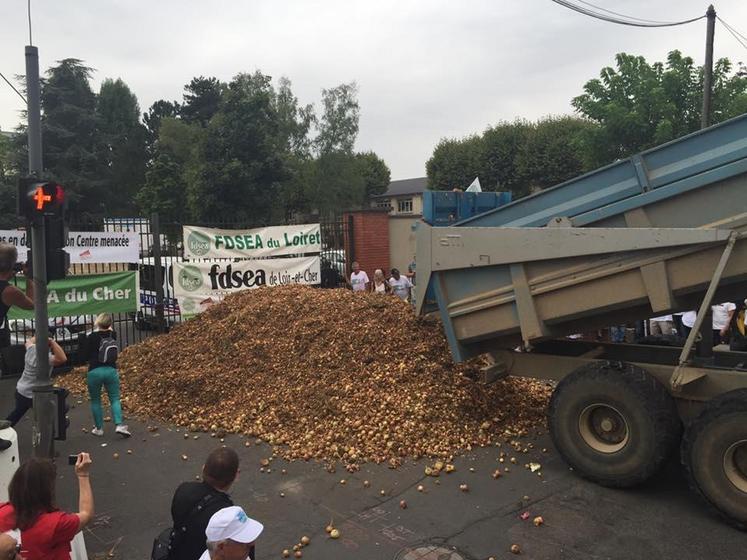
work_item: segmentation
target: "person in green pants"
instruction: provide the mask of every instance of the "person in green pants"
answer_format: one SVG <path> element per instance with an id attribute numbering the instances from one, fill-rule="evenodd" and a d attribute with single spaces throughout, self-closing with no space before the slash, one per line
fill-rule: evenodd
<path id="1" fill-rule="evenodd" d="M 112 320 L 110 314 L 100 314 L 96 319 L 94 325 L 94 331 L 87 337 L 86 341 L 89 370 L 87 376 L 87 382 L 94 425 L 91 433 L 96 436 L 103 436 L 103 412 L 101 400 L 101 394 L 102 386 L 106 390 L 111 406 L 113 419 L 116 426 L 115 432 L 125 437 L 130 437 L 131 433 L 123 421 L 120 397 L 120 386 L 119 377 L 116 367 L 117 352 L 116 335 L 112 328 Z"/>

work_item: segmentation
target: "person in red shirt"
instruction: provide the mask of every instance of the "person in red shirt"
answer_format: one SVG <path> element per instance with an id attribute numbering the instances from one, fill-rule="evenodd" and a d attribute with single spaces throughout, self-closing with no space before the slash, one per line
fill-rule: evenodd
<path id="1" fill-rule="evenodd" d="M 79 484 L 79 512 L 74 514 L 62 512 L 54 504 L 56 473 L 55 464 L 46 459 L 32 458 L 20 466 L 14 474 L 8 487 L 9 503 L 0 504 L 0 532 L 17 529 L 21 531 L 21 556 L 26 560 L 71 560 L 71 542 L 78 531 L 82 530 L 91 520 L 94 512 L 94 505 L 89 476 L 91 461 L 89 453 L 79 453 L 75 467 L 75 471 Z"/>

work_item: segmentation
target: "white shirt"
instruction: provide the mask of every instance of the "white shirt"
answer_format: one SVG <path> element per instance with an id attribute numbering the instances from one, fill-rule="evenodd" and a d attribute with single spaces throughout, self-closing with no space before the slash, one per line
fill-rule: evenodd
<path id="1" fill-rule="evenodd" d="M 364 291 L 366 288 L 366 284 L 370 282 L 366 272 L 361 270 L 357 273 L 353 272 L 351 275 L 351 285 L 353 291 Z"/>
<path id="2" fill-rule="evenodd" d="M 651 319 L 652 321 L 659 322 L 673 321 L 673 319 L 672 315 L 666 315 L 662 316 Z"/>
<path id="3" fill-rule="evenodd" d="M 721 330 L 727 327 L 729 322 L 729 313 L 736 309 L 736 304 L 729 302 L 712 306 L 713 326 L 713 330 Z"/>
<path id="4" fill-rule="evenodd" d="M 386 293 L 386 283 L 385 285 L 386 280 L 385 280 L 380 284 L 376 284 L 376 282 L 374 282 L 374 291 L 377 293 Z"/>
<path id="5" fill-rule="evenodd" d="M 199 560 L 210 560 L 209 550 L 205 550 L 205 552 L 200 556 Z"/>
<path id="6" fill-rule="evenodd" d="M 407 276 L 400 275 L 399 281 L 392 276 L 389 280 L 389 284 L 395 294 L 403 300 L 407 299 L 408 295 L 409 288 L 411 288 L 412 284 Z"/>
<path id="7" fill-rule="evenodd" d="M 736 305 L 728 302 L 712 306 L 712 316 L 713 330 L 722 330 L 728 326 L 728 314 L 732 311 L 736 309 Z M 693 328 L 697 315 L 696 311 L 689 311 L 682 315 L 682 323 L 689 328 Z"/>
<path id="8" fill-rule="evenodd" d="M 38 380 L 39 374 L 37 362 L 36 349 L 36 345 L 31 345 L 26 349 L 24 368 L 21 378 L 17 381 L 16 389 L 18 393 L 27 398 L 33 398 L 33 389 L 40 384 Z M 50 352 L 49 359 L 50 379 L 53 367 L 53 356 Z"/>

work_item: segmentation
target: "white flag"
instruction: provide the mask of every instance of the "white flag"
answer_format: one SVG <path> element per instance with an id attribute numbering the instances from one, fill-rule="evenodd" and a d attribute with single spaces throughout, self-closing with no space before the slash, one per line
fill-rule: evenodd
<path id="1" fill-rule="evenodd" d="M 479 177 L 476 177 L 474 181 L 471 184 L 466 190 L 466 192 L 482 192 L 481 186 L 479 181 Z"/>

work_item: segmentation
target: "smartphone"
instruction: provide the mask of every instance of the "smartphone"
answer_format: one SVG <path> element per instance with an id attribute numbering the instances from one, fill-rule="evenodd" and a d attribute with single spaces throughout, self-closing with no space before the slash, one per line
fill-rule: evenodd
<path id="1" fill-rule="evenodd" d="M 78 459 L 78 455 L 69 455 L 68 458 L 68 463 L 71 467 L 72 466 L 76 465 Z"/>

